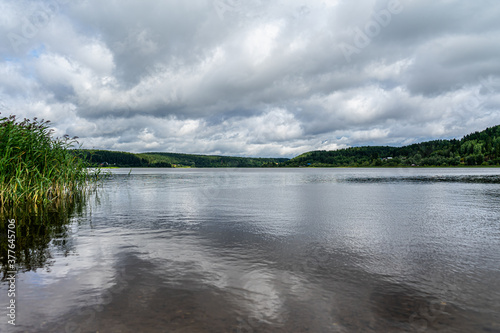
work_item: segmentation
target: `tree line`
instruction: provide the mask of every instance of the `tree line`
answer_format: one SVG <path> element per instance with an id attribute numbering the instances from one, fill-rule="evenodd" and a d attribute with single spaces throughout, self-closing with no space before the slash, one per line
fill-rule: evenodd
<path id="1" fill-rule="evenodd" d="M 485 166 L 500 165 L 500 125 L 464 136 L 461 140 L 435 140 L 401 147 L 375 146 L 354 147 L 332 151 L 314 151 L 303 154 L 281 164 L 281 166 L 294 167 L 302 166 L 323 167 L 361 167 L 384 166 Z"/>
<path id="2" fill-rule="evenodd" d="M 79 149 L 72 151 L 78 156 L 88 161 L 95 166 L 140 167 L 186 167 L 207 168 L 230 167 L 354 167 L 437 166 L 491 166 L 500 165 L 500 125 L 479 132 L 475 132 L 465 136 L 461 139 L 443 140 L 436 140 L 414 144 L 402 147 L 378 146 L 372 146 L 354 147 L 332 151 L 311 151 L 298 156 L 292 159 L 280 158 L 260 158 L 170 153 L 134 153 L 100 150 L 87 150 Z"/>
<path id="3" fill-rule="evenodd" d="M 103 150 L 94 150 L 74 149 L 74 154 L 83 159 L 90 162 L 92 166 L 110 167 L 114 166 L 119 167 L 182 167 L 210 168 L 225 167 L 275 167 L 289 159 L 284 158 L 262 158 L 238 157 L 207 155 L 182 154 L 176 153 L 140 153 L 136 154 L 132 153 Z"/>

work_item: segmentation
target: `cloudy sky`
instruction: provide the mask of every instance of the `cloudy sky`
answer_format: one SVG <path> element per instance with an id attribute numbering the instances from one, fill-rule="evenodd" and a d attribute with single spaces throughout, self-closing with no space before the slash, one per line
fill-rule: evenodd
<path id="1" fill-rule="evenodd" d="M 57 135 L 78 136 L 83 147 L 137 152 L 156 151 L 247 156 L 291 157 L 310 150 L 328 150 L 351 146 L 372 145 L 400 145 L 440 138 L 459 138 L 471 132 L 500 124 L 500 2 L 496 0 L 274 0 L 0 0 L 0 113 L 50 119 Z"/>

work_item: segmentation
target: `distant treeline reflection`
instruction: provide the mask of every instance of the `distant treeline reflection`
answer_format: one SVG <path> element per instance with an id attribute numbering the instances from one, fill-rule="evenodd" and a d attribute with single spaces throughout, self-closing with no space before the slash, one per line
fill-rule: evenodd
<path id="1" fill-rule="evenodd" d="M 441 176 L 408 176 L 386 177 L 354 177 L 345 179 L 346 182 L 363 183 L 390 183 L 394 182 L 431 183 L 439 182 L 462 183 L 483 183 L 500 184 L 500 175 L 453 175 L 445 176 L 439 175 Z"/>

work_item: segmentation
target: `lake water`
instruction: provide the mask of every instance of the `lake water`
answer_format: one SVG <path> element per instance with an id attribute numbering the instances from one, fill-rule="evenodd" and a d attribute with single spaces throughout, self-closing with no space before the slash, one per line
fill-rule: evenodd
<path id="1" fill-rule="evenodd" d="M 67 232 L 50 243 L 46 263 L 40 268 L 17 273 L 17 326 L 6 325 L 7 282 L 0 285 L 2 315 L 0 328 L 4 332 L 500 332 L 500 169 L 305 169 L 132 169 L 112 170 L 113 175 L 93 197 L 84 215 L 72 219 Z"/>

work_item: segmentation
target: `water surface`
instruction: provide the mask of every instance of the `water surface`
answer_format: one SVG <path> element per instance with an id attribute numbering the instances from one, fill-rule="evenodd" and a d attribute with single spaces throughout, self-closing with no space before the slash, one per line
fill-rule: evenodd
<path id="1" fill-rule="evenodd" d="M 88 207 L 87 216 L 73 219 L 68 232 L 50 246 L 51 257 L 45 267 L 18 274 L 18 319 L 16 328 L 0 326 L 14 332 L 365 332 L 500 332 L 500 169 L 132 169 L 117 169 Z M 7 285 L 2 283 L 0 293 L 6 300 Z"/>

